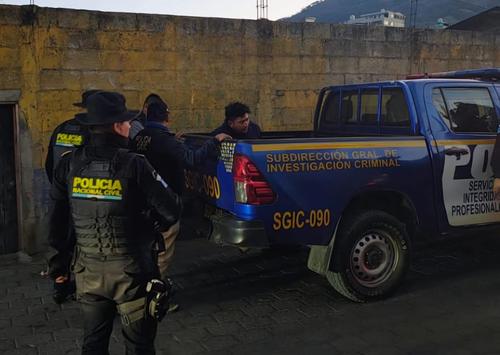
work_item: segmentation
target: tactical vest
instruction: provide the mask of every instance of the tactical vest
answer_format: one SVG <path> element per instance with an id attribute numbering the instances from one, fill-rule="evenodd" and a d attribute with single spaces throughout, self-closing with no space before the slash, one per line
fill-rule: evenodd
<path id="1" fill-rule="evenodd" d="M 53 159 L 53 170 L 55 170 L 60 159 L 63 154 L 69 151 L 74 151 L 81 146 L 86 145 L 88 138 L 88 128 L 76 123 L 69 122 L 64 124 L 56 134 L 54 142 L 52 157 Z"/>
<path id="2" fill-rule="evenodd" d="M 105 160 L 90 159 L 86 153 L 87 147 L 76 150 L 71 160 L 68 178 L 68 193 L 76 238 L 76 244 L 80 251 L 89 255 L 104 256 L 115 256 L 136 254 L 140 253 L 147 248 L 146 241 L 141 237 L 140 228 L 141 224 L 137 217 L 141 214 L 141 206 L 133 174 L 132 164 L 134 155 L 128 153 L 128 149 L 118 149 L 112 158 Z"/>

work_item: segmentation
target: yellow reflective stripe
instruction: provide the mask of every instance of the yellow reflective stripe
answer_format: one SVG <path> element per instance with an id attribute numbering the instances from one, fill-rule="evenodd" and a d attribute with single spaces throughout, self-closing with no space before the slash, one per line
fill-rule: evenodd
<path id="1" fill-rule="evenodd" d="M 294 143 L 260 144 L 252 145 L 253 152 L 272 151 L 278 151 L 285 150 L 289 151 L 300 150 L 312 150 L 348 148 L 360 149 L 367 148 L 389 148 L 393 147 L 410 148 L 421 148 L 426 147 L 426 142 L 422 140 L 417 141 L 380 141 L 376 142 L 370 141 L 343 142 L 321 143 Z"/>
<path id="2" fill-rule="evenodd" d="M 490 138 L 492 139 L 473 139 L 465 140 L 461 139 L 451 140 L 439 140 L 435 141 L 435 145 L 439 146 L 460 145 L 471 145 L 490 144 L 494 144 L 495 142 L 495 138 Z"/>

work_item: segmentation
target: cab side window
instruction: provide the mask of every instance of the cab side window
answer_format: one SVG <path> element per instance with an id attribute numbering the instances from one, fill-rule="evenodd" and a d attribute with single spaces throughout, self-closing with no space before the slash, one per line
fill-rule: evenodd
<path id="1" fill-rule="evenodd" d="M 437 88 L 433 90 L 433 105 L 449 128 L 454 132 L 461 133 L 497 133 L 498 120 L 493 102 L 487 88 Z"/>
<path id="2" fill-rule="evenodd" d="M 358 115 L 358 90 L 354 91 L 342 91 L 341 107 L 340 116 L 342 123 L 351 124 L 356 124 Z"/>
<path id="3" fill-rule="evenodd" d="M 404 127 L 410 127 L 411 123 L 408 109 L 408 105 L 405 98 L 403 90 L 400 88 L 384 88 L 382 92 L 381 113 L 381 126 Z"/>
<path id="4" fill-rule="evenodd" d="M 325 94 L 325 96 L 321 113 L 321 122 L 329 125 L 336 124 L 340 122 L 340 92 L 338 91 L 334 92 L 330 91 Z"/>
<path id="5" fill-rule="evenodd" d="M 368 89 L 362 91 L 361 96 L 361 113 L 360 120 L 361 124 L 370 125 L 377 125 L 378 109 L 378 97 L 379 89 Z"/>

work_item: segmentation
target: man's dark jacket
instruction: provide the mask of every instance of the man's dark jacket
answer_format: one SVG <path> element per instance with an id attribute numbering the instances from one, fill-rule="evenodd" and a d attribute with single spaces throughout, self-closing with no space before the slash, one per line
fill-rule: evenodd
<path id="1" fill-rule="evenodd" d="M 55 170 L 51 193 L 54 205 L 50 215 L 49 236 L 49 244 L 58 253 L 49 261 L 51 277 L 67 274 L 71 253 L 74 247 L 68 240 L 68 225 L 70 218 L 74 220 L 76 243 L 90 250 L 90 254 L 122 255 L 126 253 L 128 247 L 132 253 L 138 246 L 146 250 L 154 241 L 151 224 L 141 223 L 146 220 L 143 213 L 153 212 L 159 232 L 166 230 L 178 220 L 181 209 L 180 198 L 167 185 L 155 171 L 144 156 L 128 151 L 128 139 L 112 134 L 97 134 L 91 136 L 89 144 L 69 154 L 64 155 Z M 99 194 L 98 187 L 92 185 L 103 176 L 120 181 L 123 194 L 119 199 L 102 199 L 91 196 Z M 74 188 L 77 186 L 76 177 L 88 179 L 84 191 Z M 99 188 L 109 190 L 113 188 L 108 184 Z M 122 206 L 122 202 L 127 204 Z M 147 256 L 151 257 L 151 252 Z"/>
<path id="2" fill-rule="evenodd" d="M 228 134 L 234 139 L 258 139 L 261 135 L 261 131 L 260 127 L 256 124 L 250 121 L 249 126 L 247 133 L 240 133 L 235 131 L 228 125 L 226 120 L 223 124 L 210 133 L 212 135 L 216 135 L 222 133 Z"/>
<path id="3" fill-rule="evenodd" d="M 219 142 L 214 138 L 208 141 L 198 149 L 192 149 L 181 142 L 162 124 L 158 122 L 151 121 L 146 123 L 145 129 L 138 133 L 132 144 L 132 149 L 140 154 L 144 154 L 151 164 L 172 188 L 176 193 L 181 194 L 184 189 L 184 168 L 201 164 L 207 159 L 217 159 L 219 152 Z"/>

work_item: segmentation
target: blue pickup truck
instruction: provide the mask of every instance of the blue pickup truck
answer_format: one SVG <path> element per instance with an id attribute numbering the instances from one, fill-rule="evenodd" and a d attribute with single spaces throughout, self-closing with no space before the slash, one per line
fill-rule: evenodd
<path id="1" fill-rule="evenodd" d="M 302 245 L 310 247 L 308 268 L 326 277 L 335 290 L 352 300 L 362 302 L 385 297 L 395 290 L 407 271 L 412 247 L 439 238 L 500 232 L 500 202 L 496 201 L 492 190 L 493 176 L 490 164 L 500 116 L 500 68 L 421 75 L 404 80 L 326 87 L 320 92 L 314 118 L 314 130 L 303 132 L 267 132 L 258 140 L 225 141 L 222 145 L 220 160 L 185 171 L 186 188 L 204 200 L 206 214 L 211 223 L 210 239 L 219 244 L 243 248 L 282 245 Z M 190 135 L 186 143 L 197 146 L 207 137 Z"/>

